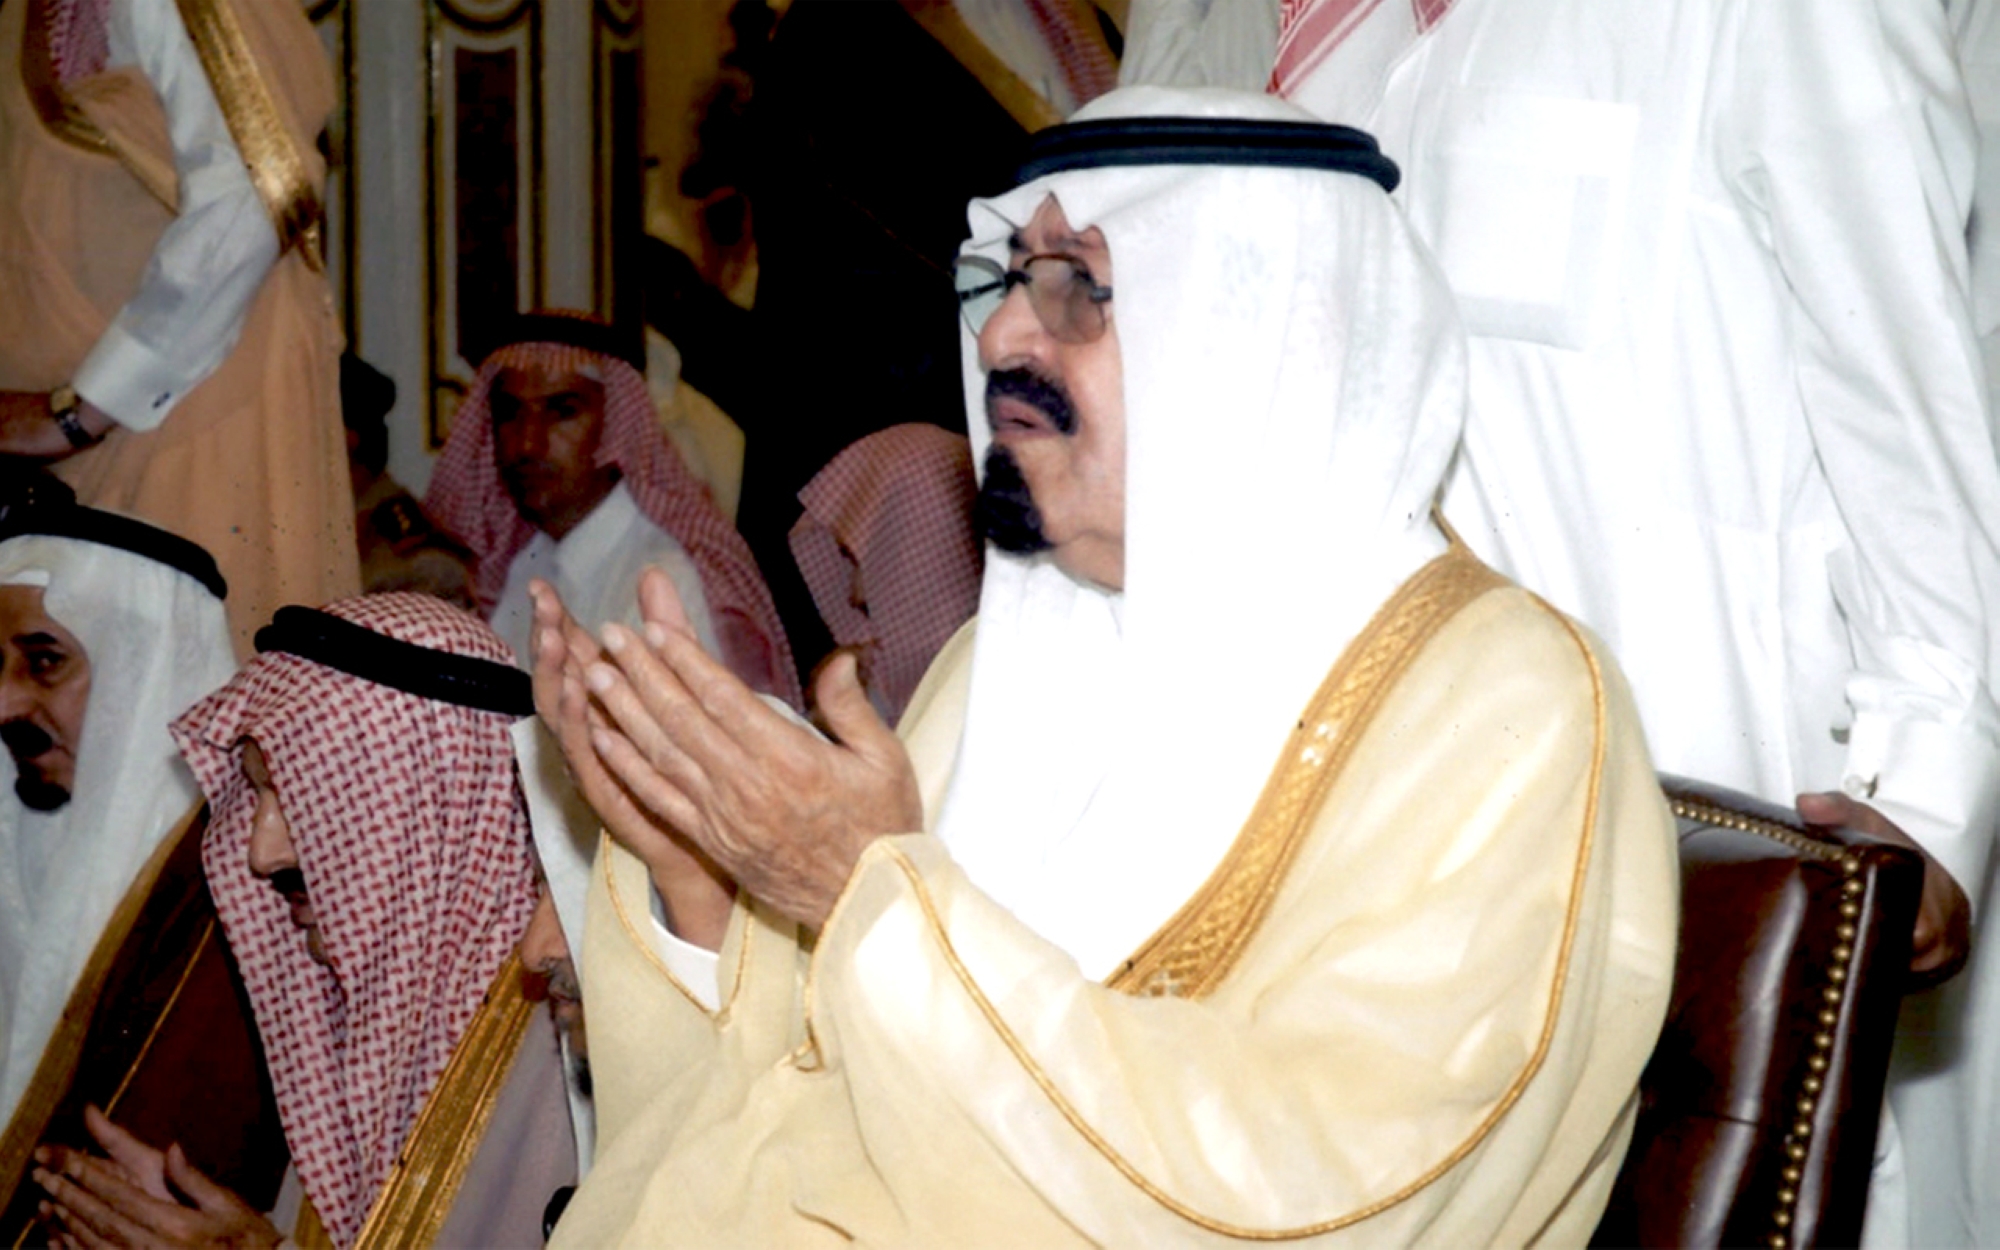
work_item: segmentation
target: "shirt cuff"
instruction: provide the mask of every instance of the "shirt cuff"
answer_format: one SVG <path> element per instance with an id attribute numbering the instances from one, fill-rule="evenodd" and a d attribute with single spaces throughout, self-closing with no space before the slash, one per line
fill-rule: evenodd
<path id="1" fill-rule="evenodd" d="M 126 428 L 136 431 L 150 431 L 158 426 L 183 396 L 183 372 L 167 358 L 132 336 L 115 321 L 108 326 L 85 357 L 71 381 L 77 393 Z"/>
<path id="2" fill-rule="evenodd" d="M 2000 750 L 1982 734 L 1938 722 L 1861 715 L 1851 727 L 1842 790 L 1853 799 L 1875 808 L 1905 831 L 1949 872 L 1968 898 L 1978 916 L 1997 822 L 2000 818 Z"/>
<path id="3" fill-rule="evenodd" d="M 712 1013 L 720 1008 L 719 954 L 688 942 L 675 936 L 665 923 L 663 903 L 656 890 L 649 890 L 651 897 L 651 919 L 655 937 L 655 948 L 668 972 L 687 989 L 704 1009 Z"/>

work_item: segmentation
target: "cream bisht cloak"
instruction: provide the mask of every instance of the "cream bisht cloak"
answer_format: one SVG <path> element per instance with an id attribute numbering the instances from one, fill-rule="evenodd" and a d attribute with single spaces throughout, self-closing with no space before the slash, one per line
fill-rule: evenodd
<path id="1" fill-rule="evenodd" d="M 1476 1244 L 1588 1236 L 1628 1135 L 1632 1095 L 1666 1004 L 1676 913 L 1673 837 L 1622 682 L 1585 635 L 1442 542 L 1427 517 L 1462 415 L 1463 346 L 1441 282 L 1380 189 L 1353 176 L 1280 169 L 1152 167 L 1059 173 L 972 209 L 972 251 L 1003 258 L 1006 235 L 1053 193 L 1076 228 L 1101 227 L 1110 245 L 1128 413 L 1128 587 L 1121 596 L 1078 585 L 1043 560 L 991 556 L 977 623 L 942 654 L 903 722 L 934 832 L 881 839 L 868 850 L 816 945 L 757 907 L 741 906 L 720 960 L 721 1009 L 710 1015 L 659 960 L 644 869 L 621 850 L 599 857 L 584 977 L 601 1122 L 597 1165 L 558 1229 L 557 1244 L 1153 1245 L 1259 1239 Z M 1299 118 L 1288 106 L 1250 97 L 1129 90 L 1084 111 Z M 968 337 L 968 394 L 976 413 L 983 384 Z"/>

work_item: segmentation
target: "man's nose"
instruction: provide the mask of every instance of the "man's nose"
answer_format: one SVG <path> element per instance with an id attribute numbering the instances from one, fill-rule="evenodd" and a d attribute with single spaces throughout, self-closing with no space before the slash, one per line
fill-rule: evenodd
<path id="1" fill-rule="evenodd" d="M 33 708 L 33 687 L 18 671 L 0 671 L 0 723 L 25 718 Z"/>
<path id="2" fill-rule="evenodd" d="M 1025 284 L 1010 289 L 982 328 L 978 337 L 979 358 L 982 367 L 989 371 L 1012 366 L 1036 357 L 1051 340 L 1034 311 Z"/>
<path id="3" fill-rule="evenodd" d="M 524 412 L 497 429 L 496 440 L 499 457 L 503 463 L 543 459 L 547 443 L 545 423 L 533 414 Z"/>
<path id="4" fill-rule="evenodd" d="M 260 790 L 252 818 L 248 854 L 249 866 L 253 874 L 266 879 L 282 869 L 298 867 L 296 849 L 274 792 Z"/>

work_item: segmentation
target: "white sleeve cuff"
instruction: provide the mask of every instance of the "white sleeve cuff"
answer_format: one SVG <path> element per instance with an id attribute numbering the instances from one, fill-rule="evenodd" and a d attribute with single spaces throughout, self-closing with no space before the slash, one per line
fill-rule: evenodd
<path id="1" fill-rule="evenodd" d="M 114 319 L 86 355 L 71 382 L 77 393 L 129 430 L 148 431 L 159 425 L 183 395 L 184 372 L 167 357 L 134 338 Z"/>
<path id="2" fill-rule="evenodd" d="M 717 953 L 685 941 L 673 934 L 663 920 L 663 907 L 657 892 L 653 890 L 651 920 L 655 935 L 655 948 L 670 974 L 686 988 L 703 1008 L 712 1013 L 720 1007 L 719 970 L 719 957 Z"/>
<path id="3" fill-rule="evenodd" d="M 2000 751 L 1986 735 L 1934 721 L 1861 715 L 1853 723 L 1841 789 L 1851 797 L 1872 806 L 1904 830 L 1953 875 L 1978 913 L 1981 905 L 2000 805 Z"/>

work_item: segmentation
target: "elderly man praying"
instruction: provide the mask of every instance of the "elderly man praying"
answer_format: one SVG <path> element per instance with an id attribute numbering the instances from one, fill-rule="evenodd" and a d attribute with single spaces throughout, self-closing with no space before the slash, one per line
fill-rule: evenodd
<path id="1" fill-rule="evenodd" d="M 598 646 L 541 594 L 537 698 L 616 842 L 593 882 L 584 980 L 600 1106 L 598 1162 L 556 1231 L 556 1245 L 895 1245 L 1582 1244 L 1599 1217 L 1631 1127 L 1636 1085 L 1666 1008 L 1676 917 L 1674 840 L 1623 680 L 1590 635 L 1446 540 L 1429 513 L 1463 419 L 1465 348 L 1446 290 L 1385 193 L 1397 175 L 1369 138 L 1260 98 L 1138 90 L 1111 94 L 1036 140 L 1014 191 L 973 205 L 959 273 L 989 552 L 978 619 L 945 648 L 892 736 L 840 662 L 817 683 L 828 742 L 774 712 L 691 643 L 661 577 L 643 584 L 644 636 L 607 627 Z"/>

